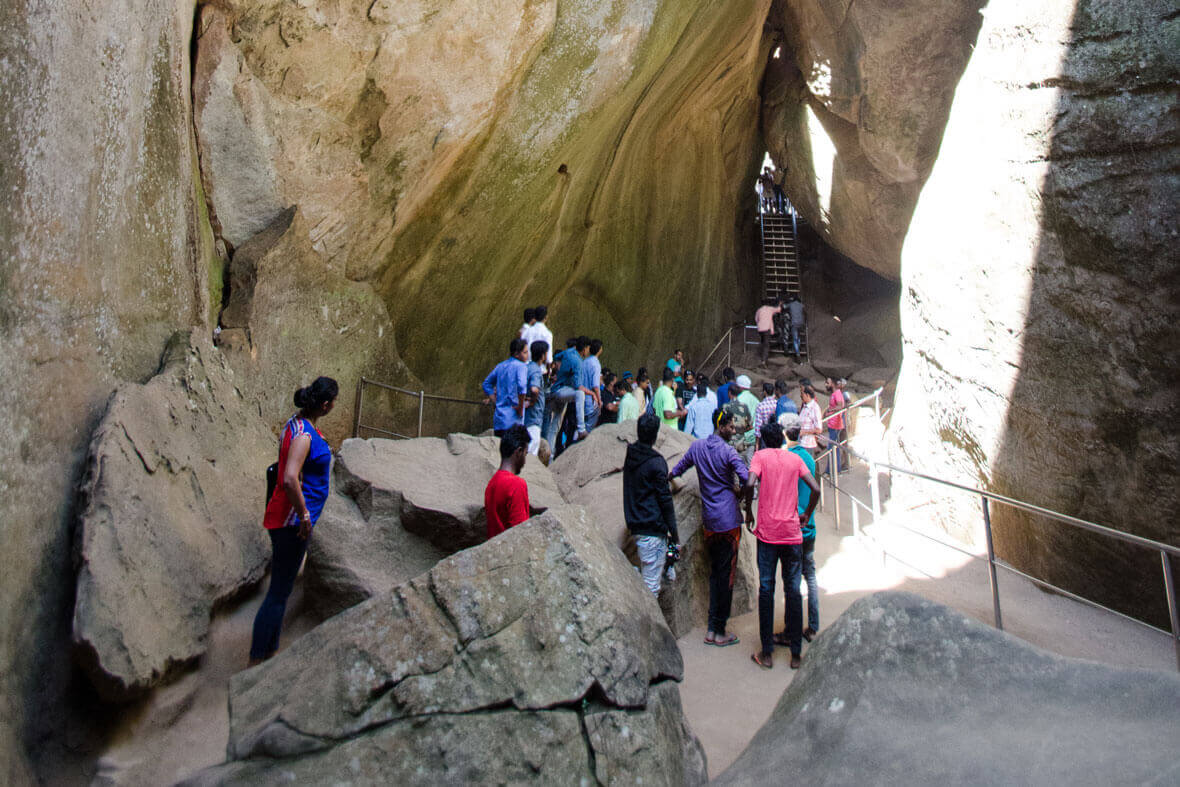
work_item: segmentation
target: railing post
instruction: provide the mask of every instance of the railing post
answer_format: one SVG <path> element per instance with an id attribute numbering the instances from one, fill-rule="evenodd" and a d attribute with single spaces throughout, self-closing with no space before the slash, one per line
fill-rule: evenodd
<path id="1" fill-rule="evenodd" d="M 356 438 L 359 437 L 359 433 L 363 395 L 363 388 L 365 383 L 365 379 L 362 375 L 358 380 L 354 405 L 354 411 L 352 437 Z"/>
<path id="2" fill-rule="evenodd" d="M 881 517 L 880 497 L 876 463 L 874 459 L 870 458 L 868 463 L 869 481 L 869 485 L 871 496 L 871 500 L 873 523 L 876 524 Z"/>
<path id="3" fill-rule="evenodd" d="M 825 481 L 823 476 L 821 473 L 818 478 L 819 486 L 820 490 L 819 495 L 820 498 L 818 507 L 820 512 L 824 511 L 825 498 L 824 493 L 824 485 Z"/>
<path id="4" fill-rule="evenodd" d="M 1180 670 L 1180 610 L 1178 604 L 1177 593 L 1168 553 L 1161 550 L 1160 554 L 1163 568 L 1164 580 L 1171 626 L 1172 636 L 1176 653 L 1177 669 Z"/>
<path id="5" fill-rule="evenodd" d="M 838 533 L 840 529 L 840 506 L 839 483 L 839 470 L 838 463 L 832 461 L 835 455 L 832 450 L 830 445 L 827 456 L 829 472 L 833 487 L 834 493 L 833 498 L 834 502 L 835 528 Z"/>
<path id="6" fill-rule="evenodd" d="M 879 391 L 874 394 L 874 405 L 875 417 L 879 425 L 881 421 L 880 396 L 880 392 Z"/>
<path id="7" fill-rule="evenodd" d="M 851 499 L 852 532 L 854 537 L 859 537 L 860 533 L 859 520 L 859 512 L 857 503 L 855 499 Z"/>
<path id="8" fill-rule="evenodd" d="M 992 594 L 995 626 L 998 630 L 1003 630 L 1000 602 L 998 590 L 990 512 L 989 503 L 987 497 L 982 497 L 982 506 L 985 531 L 990 585 Z"/>
<path id="9" fill-rule="evenodd" d="M 424 391 L 420 390 L 419 393 L 418 413 L 417 422 L 417 437 L 421 438 L 423 435 L 423 429 L 424 407 L 425 396 Z"/>

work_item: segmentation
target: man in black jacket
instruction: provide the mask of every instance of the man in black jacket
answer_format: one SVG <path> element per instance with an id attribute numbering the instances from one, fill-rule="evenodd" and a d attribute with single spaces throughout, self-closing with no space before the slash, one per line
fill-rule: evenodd
<path id="1" fill-rule="evenodd" d="M 641 416 L 637 422 L 637 442 L 628 445 L 623 472 L 623 502 L 625 521 L 636 542 L 644 581 L 653 594 L 658 596 L 669 542 L 678 543 L 678 534 L 673 501 L 668 482 L 668 469 L 666 461 L 653 447 L 660 427 L 658 416 L 649 413 Z"/>

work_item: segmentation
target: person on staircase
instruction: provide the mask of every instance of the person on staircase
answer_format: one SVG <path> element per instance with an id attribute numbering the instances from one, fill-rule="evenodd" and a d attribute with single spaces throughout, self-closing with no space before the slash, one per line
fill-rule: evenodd
<path id="1" fill-rule="evenodd" d="M 669 474 L 669 482 L 695 466 L 697 472 L 701 497 L 701 510 L 705 548 L 710 560 L 710 599 L 705 644 L 723 647 L 739 643 L 739 637 L 725 630 L 731 610 L 734 577 L 741 535 L 741 516 L 735 484 L 744 485 L 749 480 L 746 466 L 730 443 L 735 434 L 733 416 L 723 410 L 716 410 L 713 415 L 714 433 L 706 439 L 695 441 Z"/>
<path id="2" fill-rule="evenodd" d="M 759 337 L 760 367 L 766 367 L 768 362 L 771 339 L 775 334 L 774 319 L 781 311 L 781 306 L 776 300 L 767 299 L 762 306 L 757 309 L 755 315 L 755 322 Z"/>
<path id="3" fill-rule="evenodd" d="M 789 329 L 794 358 L 796 363 L 800 363 L 800 331 L 805 327 L 805 316 L 804 307 L 797 294 L 792 293 L 787 302 L 786 307 L 789 323 Z"/>
<path id="4" fill-rule="evenodd" d="M 253 666 L 273 656 L 278 648 L 285 609 L 303 560 L 312 531 L 323 509 L 329 493 L 332 458 L 332 449 L 316 426 L 317 421 L 331 412 L 338 394 L 338 384 L 334 379 L 320 376 L 311 385 L 295 391 L 294 403 L 298 410 L 286 423 L 280 440 L 278 462 L 279 480 L 266 506 L 263 523 L 272 545 L 271 575 L 268 590 L 254 618 L 248 666 Z"/>
<path id="5" fill-rule="evenodd" d="M 669 485 L 668 467 L 665 458 L 653 448 L 660 428 L 660 418 L 646 414 L 637 421 L 637 442 L 628 444 L 623 469 L 623 498 L 624 518 L 628 529 L 635 541 L 641 565 L 640 571 L 646 585 L 655 597 L 659 595 L 669 543 L 679 543 L 674 503 Z"/>

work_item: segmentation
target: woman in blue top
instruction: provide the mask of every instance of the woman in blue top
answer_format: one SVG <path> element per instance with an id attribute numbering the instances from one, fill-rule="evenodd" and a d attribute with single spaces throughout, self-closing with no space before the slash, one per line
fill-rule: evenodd
<path id="1" fill-rule="evenodd" d="M 319 377 L 311 385 L 295 391 L 294 404 L 301 409 L 285 424 L 279 447 L 279 468 L 281 480 L 267 504 L 263 522 L 272 542 L 271 584 L 254 620 L 249 666 L 253 666 L 271 657 L 277 650 L 286 604 L 305 554 L 308 540 L 327 499 L 332 456 L 331 448 L 315 426 L 316 421 L 331 411 L 338 393 L 337 381 L 327 377 Z"/>

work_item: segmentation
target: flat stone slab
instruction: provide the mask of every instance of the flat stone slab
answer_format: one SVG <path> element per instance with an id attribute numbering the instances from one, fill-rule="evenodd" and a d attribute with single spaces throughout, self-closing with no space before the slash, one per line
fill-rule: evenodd
<path id="1" fill-rule="evenodd" d="M 880 592 L 857 601 L 805 652 L 805 662 L 766 723 L 735 762 L 715 782 L 720 785 L 780 784 L 784 774 L 806 774 L 807 783 L 831 785 L 894 784 L 1175 784 L 1180 770 L 1180 676 L 1173 673 L 1123 669 L 1057 656 L 912 593 Z"/>

